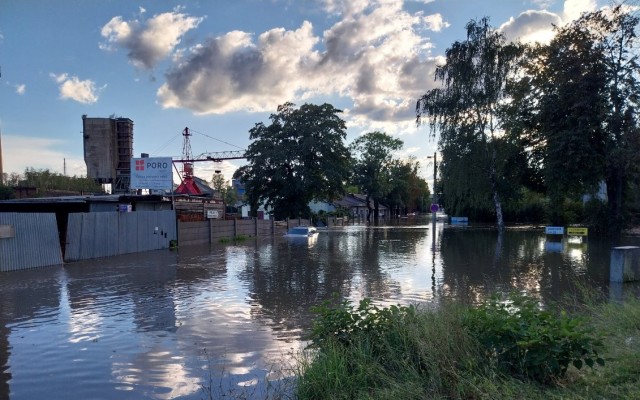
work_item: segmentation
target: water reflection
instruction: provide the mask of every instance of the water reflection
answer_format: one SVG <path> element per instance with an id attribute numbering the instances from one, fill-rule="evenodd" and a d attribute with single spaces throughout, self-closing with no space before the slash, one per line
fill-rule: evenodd
<path id="1" fill-rule="evenodd" d="M 592 240 L 583 243 L 570 240 L 550 241 L 541 231 L 507 230 L 502 237 L 490 229 L 432 227 L 429 223 L 388 227 L 353 226 L 325 231 L 312 240 L 276 238 L 232 244 L 184 248 L 178 252 L 160 251 L 70 264 L 66 266 L 3 274 L 0 283 L 0 399 L 60 398 L 151 399 L 206 399 L 201 389 L 214 385 L 214 397 L 241 392 L 264 398 L 265 378 L 279 379 L 288 376 L 282 367 L 304 343 L 303 335 L 311 325 L 310 307 L 334 296 L 355 301 L 368 296 L 383 304 L 436 302 L 447 297 L 477 303 L 493 291 L 518 289 L 550 302 L 571 291 L 577 278 L 597 287 L 607 287 L 610 244 Z M 624 244 L 634 244 L 638 240 L 629 238 Z"/>

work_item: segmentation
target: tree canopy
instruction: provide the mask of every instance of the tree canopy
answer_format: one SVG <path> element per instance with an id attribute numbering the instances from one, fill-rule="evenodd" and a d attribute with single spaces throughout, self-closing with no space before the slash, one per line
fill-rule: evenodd
<path id="1" fill-rule="evenodd" d="M 82 176 L 68 176 L 55 172 L 53 172 L 48 169 L 36 169 L 31 167 L 27 167 L 22 175 L 16 173 L 4 174 L 4 181 L 6 186 L 26 186 L 38 188 L 39 193 L 44 194 L 51 191 L 58 191 L 88 193 L 96 193 L 103 192 L 102 186 L 94 181 L 93 179 Z"/>
<path id="2" fill-rule="evenodd" d="M 278 107 L 277 113 L 271 115 L 269 125 L 259 122 L 249 131 L 252 142 L 246 153 L 248 164 L 240 168 L 234 175 L 245 184 L 247 198 L 254 212 L 261 202 L 274 209 L 276 218 L 296 217 L 309 215 L 309 202 L 313 200 L 332 200 L 344 194 L 344 186 L 349 176 L 349 152 L 344 143 L 346 136 L 346 124 L 339 116 L 341 111 L 326 103 L 321 105 L 305 104 L 296 109 L 293 103 L 286 103 Z"/>
<path id="3" fill-rule="evenodd" d="M 392 189 L 392 169 L 394 161 L 392 152 L 401 149 L 403 144 L 401 140 L 392 137 L 382 132 L 377 131 L 367 133 L 357 138 L 351 143 L 350 148 L 353 159 L 353 181 L 366 195 L 366 201 L 369 211 L 367 218 L 370 220 L 372 212 L 376 223 L 379 217 L 379 204 Z M 373 211 L 369 206 L 370 199 L 374 201 Z"/>
<path id="4" fill-rule="evenodd" d="M 462 204 L 461 209 L 472 198 L 477 206 L 484 206 L 490 201 L 493 205 L 498 227 L 504 228 L 501 193 L 500 161 L 505 158 L 505 154 L 499 154 L 503 123 L 500 110 L 507 96 L 506 88 L 508 81 L 516 70 L 518 60 L 522 51 L 520 47 L 506 42 L 505 36 L 490 26 L 488 18 L 470 21 L 466 26 L 467 38 L 461 42 L 456 42 L 446 50 L 446 64 L 437 67 L 435 78 L 442 83 L 441 87 L 429 91 L 418 100 L 416 106 L 417 124 L 427 120 L 431 128 L 431 135 L 439 137 L 439 146 L 442 152 L 443 191 L 446 198 L 453 204 Z"/>
<path id="5" fill-rule="evenodd" d="M 454 43 L 446 52 L 446 63 L 437 68 L 435 79 L 442 84 L 418 99 L 416 106 L 417 123 L 429 123 L 431 137 L 437 137 L 442 157 L 440 182 L 445 205 L 449 211 L 482 214 L 492 207 L 498 226 L 502 226 L 502 209 L 513 211 L 523 201 L 537 201 L 536 209 L 546 209 L 548 222 L 560 224 L 583 221 L 599 224 L 613 234 L 621 231 L 633 211 L 640 216 L 640 152 L 640 127 L 638 123 L 638 106 L 640 91 L 637 29 L 639 20 L 629 7 L 617 6 L 586 14 L 570 24 L 555 28 L 555 35 L 549 44 L 525 45 L 507 42 L 502 34 L 490 27 L 487 18 L 468 22 L 466 40 Z M 606 186 L 606 197 L 599 206 L 583 205 L 583 198 Z M 590 215 L 605 215 L 600 221 L 589 220 Z"/>
<path id="6" fill-rule="evenodd" d="M 510 134 L 529 144 L 528 151 L 544 179 L 547 193 L 551 201 L 551 223 L 566 223 L 562 210 L 565 198 L 577 198 L 596 191 L 601 182 L 606 182 L 609 213 L 608 226 L 614 232 L 622 229 L 628 188 L 638 176 L 636 166 L 640 160 L 637 151 L 640 140 L 637 117 L 637 110 L 640 93 L 636 30 L 639 18 L 626 12 L 622 6 L 586 14 L 571 24 L 556 30 L 556 35 L 549 45 L 536 47 L 530 50 L 522 69 L 522 78 L 513 87 L 515 101 L 510 106 Z"/>

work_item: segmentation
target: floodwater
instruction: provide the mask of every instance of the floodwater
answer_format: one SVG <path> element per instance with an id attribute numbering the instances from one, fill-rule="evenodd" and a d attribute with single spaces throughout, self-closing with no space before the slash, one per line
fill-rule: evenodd
<path id="1" fill-rule="evenodd" d="M 506 231 L 501 241 L 491 229 L 436 227 L 427 224 L 380 227 L 350 226 L 323 231 L 313 240 L 279 238 L 153 252 L 74 263 L 56 267 L 0 274 L 0 399 L 160 399 L 261 398 L 286 393 L 291 387 L 290 370 L 304 345 L 304 335 L 311 323 L 310 307 L 335 295 L 355 301 L 368 296 L 383 304 L 410 303 L 436 304 L 445 297 L 475 303 L 495 291 L 521 290 L 548 303 L 574 291 L 576 281 L 607 291 L 610 245 L 592 239 L 585 243 L 547 241 L 541 230 L 513 229 Z M 639 238 L 628 238 L 620 244 L 640 244 Z"/>

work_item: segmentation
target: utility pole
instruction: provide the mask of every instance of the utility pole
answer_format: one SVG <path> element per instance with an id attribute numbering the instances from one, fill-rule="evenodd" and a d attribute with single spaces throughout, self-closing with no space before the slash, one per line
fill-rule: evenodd
<path id="1" fill-rule="evenodd" d="M 437 181 L 437 152 L 434 152 L 433 159 L 433 164 L 434 168 L 433 175 L 433 188 L 432 201 L 432 205 L 430 210 L 432 214 L 432 250 L 435 258 L 436 240 L 436 224 L 437 212 L 438 208 L 437 203 L 436 187 Z"/>
<path id="2" fill-rule="evenodd" d="M 433 189 L 432 200 L 432 204 L 438 204 L 437 201 L 436 187 L 437 179 L 437 154 L 438 153 L 434 152 L 433 159 L 433 164 L 434 168 L 433 175 Z M 432 212 L 432 221 L 435 228 L 436 216 L 436 212 Z"/>

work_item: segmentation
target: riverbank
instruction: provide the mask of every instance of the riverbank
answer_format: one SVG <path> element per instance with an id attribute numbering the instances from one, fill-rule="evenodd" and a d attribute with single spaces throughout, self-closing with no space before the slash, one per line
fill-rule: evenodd
<path id="1" fill-rule="evenodd" d="M 496 350 L 504 354 L 514 348 L 494 347 L 491 355 L 486 343 L 469 333 L 469 308 L 453 304 L 444 305 L 436 310 L 418 310 L 411 317 L 412 310 L 403 307 L 377 310 L 360 306 L 337 310 L 321 309 L 312 336 L 315 348 L 300 360 L 297 395 L 301 399 L 394 399 L 403 398 L 492 399 L 592 399 L 596 398 L 638 399 L 640 374 L 640 299 L 630 299 L 622 303 L 590 301 L 588 305 L 569 305 L 578 311 L 570 316 L 559 311 L 543 315 L 544 322 L 523 327 L 520 323 L 504 329 L 509 322 L 501 321 L 501 325 L 483 325 L 484 331 L 500 332 L 504 335 L 490 338 L 499 342 L 514 339 L 514 346 L 528 346 L 550 340 L 543 353 L 534 354 L 534 346 L 520 353 L 521 365 L 505 365 Z M 552 372 L 553 359 L 560 361 L 560 368 L 546 377 L 535 374 L 537 366 Z M 565 350 L 570 347 L 582 355 L 571 357 Z M 401 315 L 404 323 L 388 323 Z M 565 372 L 562 367 L 563 356 L 569 362 Z M 516 340 L 520 335 L 526 336 L 528 340 Z M 340 327 L 351 327 L 349 333 Z M 561 347 L 571 341 L 571 346 Z"/>

